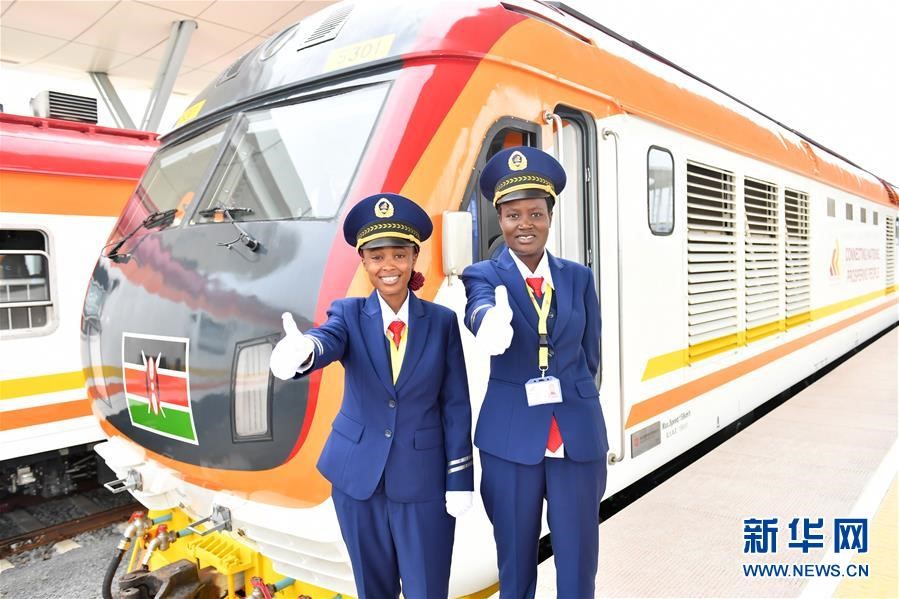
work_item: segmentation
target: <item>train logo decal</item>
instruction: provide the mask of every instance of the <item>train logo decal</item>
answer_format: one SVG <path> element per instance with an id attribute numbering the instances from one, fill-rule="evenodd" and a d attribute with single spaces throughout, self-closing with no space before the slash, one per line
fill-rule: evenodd
<path id="1" fill-rule="evenodd" d="M 122 339 L 122 358 L 125 395 L 132 426 L 176 440 L 198 445 L 196 430 L 190 398 L 188 357 L 189 353 L 189 338 L 148 335 L 124 332 Z"/>
<path id="2" fill-rule="evenodd" d="M 829 273 L 832 278 L 840 278 L 842 270 L 840 260 L 840 245 L 838 239 L 835 244 L 831 259 Z"/>

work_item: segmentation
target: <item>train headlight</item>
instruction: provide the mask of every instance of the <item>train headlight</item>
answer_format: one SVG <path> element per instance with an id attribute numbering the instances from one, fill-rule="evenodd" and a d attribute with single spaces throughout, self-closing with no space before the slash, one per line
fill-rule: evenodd
<path id="1" fill-rule="evenodd" d="M 236 352 L 233 394 L 234 432 L 236 440 L 264 439 L 271 437 L 270 407 L 271 403 L 271 376 L 269 370 L 269 363 L 273 348 L 269 341 L 256 340 L 237 345 Z"/>

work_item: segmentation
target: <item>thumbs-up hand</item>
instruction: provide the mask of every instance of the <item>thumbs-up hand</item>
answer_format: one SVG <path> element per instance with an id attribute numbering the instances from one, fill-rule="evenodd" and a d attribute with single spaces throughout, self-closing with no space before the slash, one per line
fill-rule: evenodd
<path id="1" fill-rule="evenodd" d="M 291 313 L 286 312 L 282 314 L 282 324 L 286 337 L 291 337 L 302 336 Z"/>
<path id="2" fill-rule="evenodd" d="M 495 305 L 487 310 L 482 320 L 476 336 L 477 343 L 490 355 L 498 355 L 504 353 L 511 343 L 514 333 L 511 323 L 513 317 L 513 313 L 509 303 L 507 289 L 501 285 L 495 288 Z"/>
<path id="3" fill-rule="evenodd" d="M 293 317 L 290 313 L 286 312 L 282 316 L 282 325 L 284 329 L 285 335 L 278 343 L 273 350 L 270 359 L 270 368 L 274 376 L 282 380 L 287 380 L 293 378 L 299 369 L 313 356 L 314 345 L 311 339 L 300 333 Z"/>
<path id="4" fill-rule="evenodd" d="M 502 317 L 502 321 L 510 325 L 513 315 L 509 302 L 507 289 L 502 285 L 500 285 L 495 288 L 495 304 L 494 308 Z"/>

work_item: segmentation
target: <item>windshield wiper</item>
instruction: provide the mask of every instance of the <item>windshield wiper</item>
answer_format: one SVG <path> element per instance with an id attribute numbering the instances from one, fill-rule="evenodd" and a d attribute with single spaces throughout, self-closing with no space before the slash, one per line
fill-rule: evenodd
<path id="1" fill-rule="evenodd" d="M 216 245 L 226 247 L 230 250 L 235 243 L 242 243 L 253 252 L 257 252 L 260 246 L 260 242 L 240 227 L 234 218 L 234 214 L 252 214 L 255 210 L 245 207 L 236 207 L 215 206 L 199 211 L 199 214 L 204 217 L 209 217 L 218 214 L 222 214 L 227 217 L 229 222 L 238 230 L 238 237 L 231 241 L 227 242 L 217 242 Z"/>
<path id="2" fill-rule="evenodd" d="M 120 240 L 114 244 L 112 248 L 104 257 L 114 259 L 119 256 L 118 252 L 124 244 L 140 230 L 143 228 L 149 229 L 168 225 L 173 221 L 177 211 L 175 208 L 167 210 L 154 212 L 147 216 L 144 220 L 128 233 Z"/>
<path id="3" fill-rule="evenodd" d="M 204 217 L 208 217 L 213 216 L 218 213 L 226 215 L 233 220 L 234 215 L 251 214 L 255 211 L 251 208 L 243 207 L 235 207 L 215 206 L 199 211 L 199 214 Z"/>

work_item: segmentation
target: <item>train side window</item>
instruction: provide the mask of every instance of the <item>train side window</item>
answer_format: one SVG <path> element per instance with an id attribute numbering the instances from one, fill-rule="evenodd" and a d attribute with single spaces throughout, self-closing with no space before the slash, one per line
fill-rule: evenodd
<path id="1" fill-rule="evenodd" d="M 854 219 L 853 214 L 853 205 L 847 201 L 845 209 L 845 217 L 847 221 L 851 221 Z"/>
<path id="2" fill-rule="evenodd" d="M 38 230 L 12 229 L 1 229 L 0 234 L 0 332 L 37 330 L 45 327 L 50 323 L 52 306 L 50 288 L 48 241 L 45 233 Z"/>
<path id="3" fill-rule="evenodd" d="M 651 146 L 647 155 L 647 186 L 648 220 L 649 228 L 653 234 L 662 236 L 669 235 L 673 232 L 674 224 L 674 166 L 673 157 L 667 149 Z"/>
<path id="4" fill-rule="evenodd" d="M 862 223 L 866 223 L 867 221 L 867 216 L 866 212 L 867 212 L 865 207 L 860 207 L 860 222 Z"/>
<path id="5" fill-rule="evenodd" d="M 586 120 L 580 113 L 557 107 L 555 112 L 561 116 L 563 126 L 562 130 L 563 164 L 567 177 L 567 183 L 554 210 L 553 231 L 550 236 L 551 242 L 556 236 L 556 256 L 572 260 L 586 265 L 590 264 L 589 244 L 587 240 L 588 206 L 587 155 L 587 141 L 588 135 Z M 551 152 L 558 158 L 558 152 L 553 148 Z M 553 136 L 558 140 L 558 130 Z"/>
<path id="6" fill-rule="evenodd" d="M 238 343 L 235 349 L 234 366 L 232 380 L 232 407 L 233 441 L 255 441 L 272 439 L 271 415 L 272 381 L 268 367 L 273 348 L 269 339 L 255 339 Z"/>
<path id="7" fill-rule="evenodd" d="M 835 217 L 836 213 L 836 200 L 832 198 L 827 198 L 827 217 Z"/>
<path id="8" fill-rule="evenodd" d="M 479 181 L 480 174 L 489 159 L 504 148 L 522 145 L 536 148 L 539 143 L 539 127 L 533 123 L 516 119 L 506 118 L 495 124 L 488 133 L 479 155 L 477 164 L 467 187 L 466 195 L 461 208 L 470 212 L 473 218 L 473 255 L 475 260 L 488 259 L 496 255 L 505 247 L 496 210 L 492 203 L 492 198 L 484 198 L 480 192 Z"/>
<path id="9" fill-rule="evenodd" d="M 872 219 L 872 223 L 874 226 L 878 226 L 879 222 L 879 213 L 876 211 L 872 211 L 873 213 Z"/>

